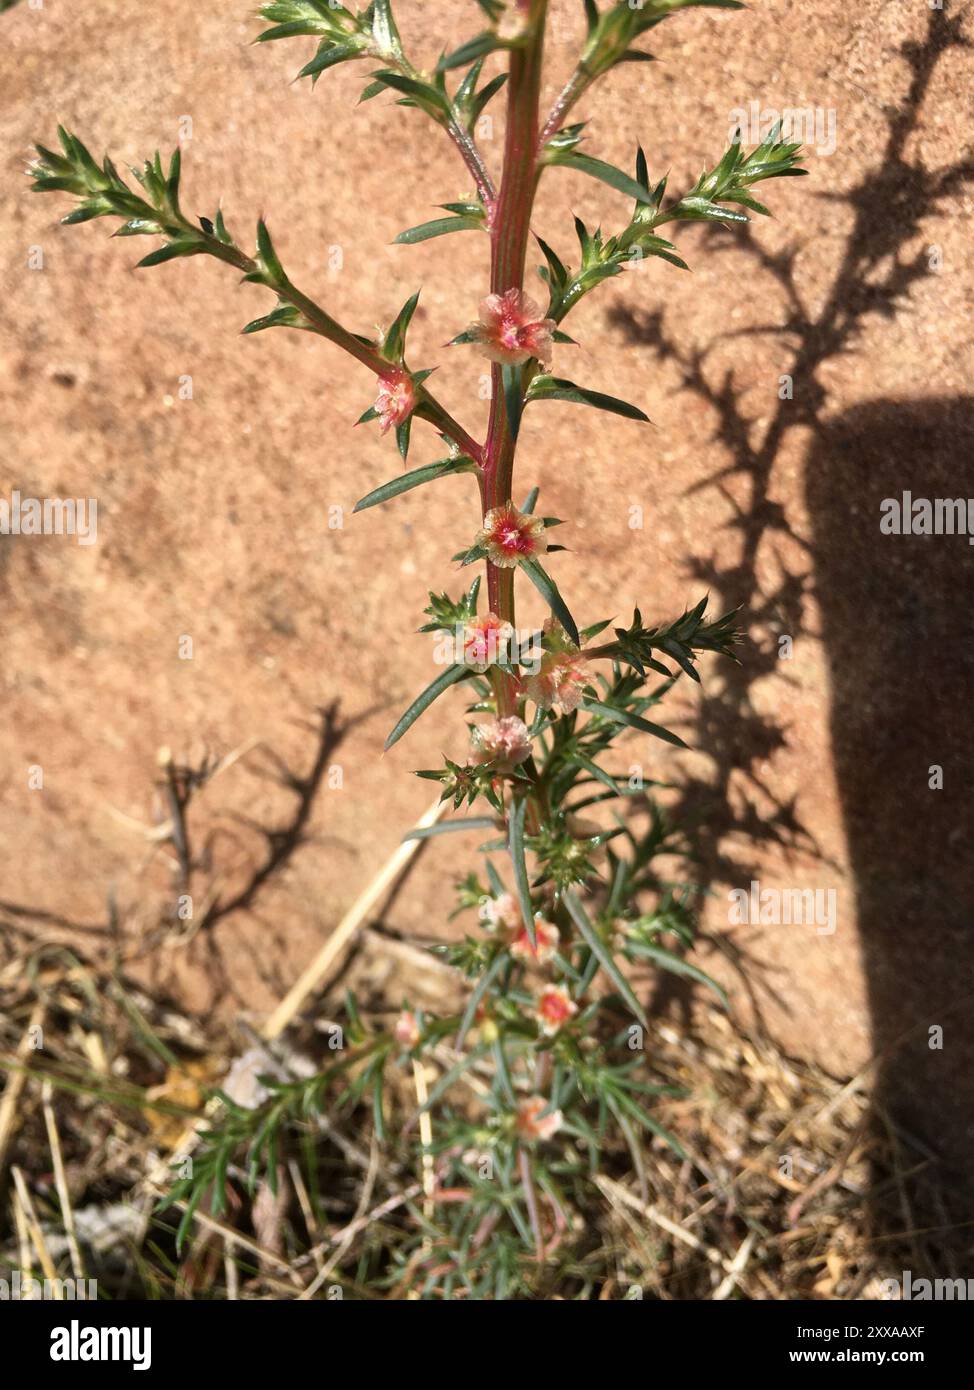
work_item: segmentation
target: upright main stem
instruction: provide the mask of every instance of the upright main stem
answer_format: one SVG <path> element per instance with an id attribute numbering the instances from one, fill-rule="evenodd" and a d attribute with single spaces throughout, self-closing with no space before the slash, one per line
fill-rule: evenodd
<path id="1" fill-rule="evenodd" d="M 548 0 L 522 0 L 528 16 L 529 37 L 524 46 L 512 50 L 508 87 L 508 112 L 503 174 L 492 222 L 491 292 L 499 294 L 523 287 L 524 276 L 538 168 L 539 104 L 547 7 Z M 482 476 L 483 503 L 485 511 L 510 501 L 516 442 L 508 421 L 500 367 L 494 365 L 492 399 Z M 499 569 L 488 562 L 489 609 L 513 625 L 515 621 L 514 569 Z M 513 678 L 497 671 L 495 685 L 499 716 L 513 714 L 517 702 Z"/>

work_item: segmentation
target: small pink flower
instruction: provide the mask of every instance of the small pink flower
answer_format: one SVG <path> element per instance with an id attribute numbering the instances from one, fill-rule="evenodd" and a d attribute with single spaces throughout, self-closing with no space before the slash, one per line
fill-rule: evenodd
<path id="1" fill-rule="evenodd" d="M 549 1102 L 541 1096 L 532 1096 L 521 1101 L 517 1108 L 517 1129 L 521 1138 L 529 1142 L 549 1140 L 559 1131 L 563 1122 L 562 1112 L 556 1109 L 543 1114 L 548 1108 Z"/>
<path id="2" fill-rule="evenodd" d="M 404 1010 L 397 1019 L 393 1029 L 393 1035 L 403 1048 L 411 1049 L 420 1041 L 421 1033 L 418 1021 L 414 1013 Z"/>
<path id="3" fill-rule="evenodd" d="M 552 618 L 544 622 L 544 631 L 546 651 L 542 657 L 539 671 L 523 681 L 524 694 L 545 710 L 558 707 L 566 715 L 579 707 L 586 686 L 592 683 L 593 675 L 582 654 L 570 640 L 561 624 Z"/>
<path id="4" fill-rule="evenodd" d="M 474 746 L 483 761 L 495 762 L 504 767 L 516 766 L 526 761 L 531 755 L 531 742 L 526 724 L 517 716 L 508 716 L 489 723 L 476 726 L 472 732 Z"/>
<path id="5" fill-rule="evenodd" d="M 480 307 L 480 324 L 476 326 L 477 342 L 483 355 L 498 364 L 519 365 L 535 357 L 544 366 L 550 359 L 553 348 L 553 336 L 556 326 L 554 321 L 543 317 L 539 305 L 519 288 L 513 288 L 502 294 L 492 294 L 483 300 Z"/>
<path id="6" fill-rule="evenodd" d="M 477 672 L 483 673 L 503 655 L 507 646 L 514 634 L 514 630 L 510 623 L 501 620 L 492 612 L 483 617 L 473 619 L 465 628 L 463 642 L 463 659 L 465 664 Z"/>
<path id="7" fill-rule="evenodd" d="M 402 425 L 411 415 L 417 404 L 416 389 L 411 375 L 402 368 L 390 368 L 389 372 L 378 379 L 378 392 L 374 408 L 380 417 L 381 431 L 384 435 L 392 428 Z"/>
<path id="8" fill-rule="evenodd" d="M 552 960 L 556 953 L 560 940 L 560 933 L 555 925 L 536 915 L 534 923 L 535 939 L 536 944 L 532 945 L 526 926 L 521 922 L 510 948 L 511 955 L 517 959 L 541 964 L 545 964 Z"/>
<path id="9" fill-rule="evenodd" d="M 535 1013 L 544 1033 L 552 1036 L 579 1011 L 564 987 L 548 983 L 541 991 L 537 999 Z"/>
<path id="10" fill-rule="evenodd" d="M 482 528 L 476 542 L 484 548 L 490 561 L 499 568 L 514 568 L 519 562 L 547 551 L 547 542 L 544 535 L 545 528 L 543 518 L 521 512 L 510 501 L 503 506 L 489 510 L 484 519 Z"/>
<path id="11" fill-rule="evenodd" d="M 506 935 L 515 933 L 521 927 L 521 913 L 511 893 L 503 893 L 496 897 L 489 897 L 482 900 L 479 911 L 480 921 L 488 931 L 499 931 Z"/>

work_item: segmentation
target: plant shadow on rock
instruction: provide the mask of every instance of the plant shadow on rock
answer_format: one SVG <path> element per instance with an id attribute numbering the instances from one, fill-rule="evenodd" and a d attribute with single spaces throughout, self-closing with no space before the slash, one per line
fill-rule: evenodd
<path id="1" fill-rule="evenodd" d="M 283 944 L 273 911 L 266 914 L 266 895 L 284 880 L 294 857 L 314 840 L 327 836 L 326 828 L 316 827 L 322 785 L 333 757 L 352 731 L 377 711 L 369 708 L 354 716 L 344 716 L 336 699 L 300 723 L 308 747 L 305 770 L 290 765 L 267 741 L 254 741 L 242 759 L 253 777 L 287 792 L 290 802 L 271 824 L 217 805 L 197 812 L 196 802 L 220 773 L 238 761 L 236 753 L 221 762 L 206 756 L 194 766 L 170 763 L 160 774 L 153 790 L 164 810 L 164 824 L 143 827 L 149 851 L 143 858 L 139 874 L 163 851 L 169 866 L 160 873 L 168 888 L 150 895 L 137 875 L 118 900 L 115 885 L 107 885 L 105 920 L 85 923 L 50 912 L 35 904 L 0 900 L 0 925 L 13 944 L 30 953 L 67 945 L 89 963 L 103 963 L 110 957 L 123 972 L 134 962 L 140 962 L 155 997 L 180 993 L 170 948 L 175 942 L 192 951 L 193 966 L 205 977 L 213 998 L 229 998 L 242 1008 L 246 1005 L 231 968 L 238 948 L 232 936 L 220 940 L 215 929 L 246 913 L 267 928 L 264 948 L 254 958 L 262 979 L 278 998 L 290 983 L 280 964 Z M 193 916 L 184 922 L 178 910 L 182 895 L 195 904 Z"/>
<path id="2" fill-rule="evenodd" d="M 901 311 L 912 289 L 932 274 L 928 254 L 912 251 L 927 219 L 974 183 L 974 156 L 930 170 L 912 152 L 933 77 L 946 52 L 970 47 L 959 19 L 937 10 L 926 16 L 926 34 L 901 49 L 911 75 L 901 103 L 881 110 L 887 133 L 881 157 L 853 188 L 825 196 L 846 204 L 854 217 L 831 283 L 810 294 L 798 274 L 799 246 L 769 252 L 748 229 L 732 243 L 754 258 L 756 273 L 777 283 L 783 320 L 719 337 L 706 347 L 683 346 L 669 330 L 665 314 L 615 307 L 611 318 L 629 339 L 677 366 L 682 385 L 710 407 L 729 463 L 699 488 L 745 479 L 750 494 L 733 521 L 739 543 L 734 561 L 697 560 L 689 573 L 713 587 L 724 607 L 740 606 L 745 624 L 798 637 L 813 592 L 821 604 L 833 692 L 831 718 L 835 764 L 856 892 L 876 1051 L 885 1054 L 876 1094 L 876 1122 L 884 1131 L 884 1146 L 905 1144 L 897 1173 L 877 1172 L 873 1193 L 879 1240 L 925 1224 L 931 1232 L 917 1258 L 971 1248 L 962 1202 L 971 1187 L 974 937 L 974 864 L 969 853 L 970 713 L 974 669 L 964 579 L 971 558 L 963 537 L 894 537 L 879 533 L 880 502 L 907 489 L 932 499 L 974 495 L 974 400 L 874 401 L 830 420 L 820 369 L 854 350 L 866 325 Z M 724 856 L 729 838 L 746 843 L 757 860 L 771 847 L 815 853 L 793 799 L 778 799 L 770 817 L 747 799 L 742 813 L 730 799 L 742 773 L 763 799 L 772 794 L 756 770 L 787 742 L 787 730 L 754 707 L 755 684 L 780 668 L 776 646 L 747 643 L 739 666 L 707 682 L 689 741 L 713 758 L 712 773 L 684 784 L 672 819 L 690 829 L 698 852 L 701 888 L 707 892 L 746 881 L 748 866 Z M 780 368 L 794 380 L 794 399 L 780 401 L 762 431 L 743 412 L 733 374 L 711 361 L 720 342 L 767 333 L 792 345 Z M 785 448 L 796 428 L 811 433 L 805 473 L 813 543 L 797 538 L 774 495 Z M 782 542 L 808 560 L 768 589 L 757 564 L 762 547 Z M 667 977 L 655 1007 L 676 1002 L 688 1016 L 693 983 Z M 762 971 L 739 959 L 759 1021 Z M 928 789 L 928 767 L 944 765 L 944 790 Z M 944 1050 L 931 1048 L 928 1028 L 944 1026 Z M 723 231 L 705 230 L 717 250 L 729 245 Z M 947 1213 L 944 1192 L 959 1208 Z"/>

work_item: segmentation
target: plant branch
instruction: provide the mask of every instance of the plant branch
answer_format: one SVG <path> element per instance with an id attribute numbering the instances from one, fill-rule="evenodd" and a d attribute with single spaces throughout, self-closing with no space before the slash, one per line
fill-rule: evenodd
<path id="1" fill-rule="evenodd" d="M 308 329 L 318 334 L 342 349 L 379 377 L 387 377 L 393 366 L 381 356 L 376 346 L 368 343 L 346 329 L 313 300 L 297 288 L 286 275 L 280 282 L 267 286 L 274 289 L 280 300 L 296 309 L 307 322 Z M 419 389 L 420 402 L 415 413 L 434 425 L 466 454 L 479 464 L 483 456 L 482 448 L 424 386 Z M 260 264 L 235 248 L 233 257 L 225 254 L 230 249 L 213 236 L 205 234 L 211 253 L 241 269 L 248 278 L 260 270 Z"/>
<path id="2" fill-rule="evenodd" d="M 496 189 L 474 139 L 454 115 L 438 110 L 429 112 L 434 122 L 444 129 L 455 146 L 474 180 L 480 197 L 489 212 L 496 198 Z M 403 55 L 400 59 L 391 60 L 386 56 L 390 67 L 412 82 L 425 85 L 426 81 L 423 74 Z"/>
<path id="3" fill-rule="evenodd" d="M 496 199 L 496 190 L 479 150 L 472 137 L 455 119 L 451 119 L 444 127 L 458 150 L 475 182 L 478 193 L 487 210 L 488 218 L 492 214 Z"/>
<path id="4" fill-rule="evenodd" d="M 161 237 L 165 243 L 138 263 L 145 267 L 184 257 L 206 254 L 239 270 L 246 281 L 267 287 L 278 296 L 277 311 L 247 327 L 249 331 L 276 326 L 299 328 L 317 333 L 345 351 L 382 380 L 389 380 L 402 369 L 380 350 L 380 345 L 348 331 L 289 280 L 278 258 L 263 220 L 258 223 L 256 258 L 243 252 L 229 233 L 219 211 L 214 221 L 202 217 L 197 225 L 182 212 L 179 195 L 181 160 L 177 150 L 166 172 L 158 154 L 135 173 L 143 192 L 132 191 L 108 157 L 100 169 L 79 138 L 60 128 L 61 154 L 38 145 L 38 158 L 29 169 L 36 192 L 69 192 L 79 200 L 79 206 L 62 221 L 72 224 L 103 217 L 118 217 L 124 220 L 115 235 Z M 484 451 L 429 391 L 418 377 L 415 414 L 433 424 L 465 454 L 481 465 Z"/>
<path id="5" fill-rule="evenodd" d="M 584 62 L 581 62 L 560 92 L 543 127 L 538 142 L 538 157 L 542 153 L 547 143 L 562 127 L 569 112 L 594 80 L 595 76 L 587 71 Z"/>

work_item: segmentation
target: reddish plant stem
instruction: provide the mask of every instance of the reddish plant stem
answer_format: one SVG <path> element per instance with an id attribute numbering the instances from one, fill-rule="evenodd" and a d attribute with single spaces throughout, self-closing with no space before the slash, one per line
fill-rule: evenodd
<path id="1" fill-rule="evenodd" d="M 530 1224 L 535 1244 L 535 1252 L 539 1265 L 543 1265 L 545 1258 L 545 1247 L 530 1157 L 524 1147 L 520 1147 L 518 1153 L 518 1162 Z"/>
<path id="2" fill-rule="evenodd" d="M 492 221 L 491 292 L 501 294 L 513 288 L 522 288 L 536 184 L 539 122 L 539 107 L 547 0 L 529 0 L 525 5 L 529 34 L 526 44 L 512 50 L 508 86 L 507 126 L 503 175 Z M 482 497 L 485 512 L 510 500 L 516 442 L 508 423 L 500 366 L 494 366 L 491 411 L 483 458 Z M 501 569 L 487 562 L 489 608 L 501 618 L 515 624 L 514 571 Z M 514 714 L 518 699 L 513 677 L 494 671 L 494 686 L 499 716 Z"/>

